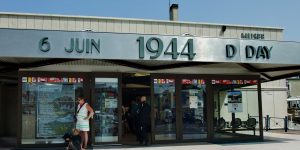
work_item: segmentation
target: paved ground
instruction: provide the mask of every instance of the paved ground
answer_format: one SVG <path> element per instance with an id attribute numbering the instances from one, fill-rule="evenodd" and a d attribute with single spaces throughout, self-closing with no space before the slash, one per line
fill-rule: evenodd
<path id="1" fill-rule="evenodd" d="M 284 133 L 280 131 L 270 131 L 264 133 L 265 135 L 265 141 L 263 142 L 236 143 L 222 144 L 201 143 L 175 144 L 158 145 L 154 145 L 146 147 L 132 147 L 128 146 L 118 147 L 110 146 L 112 147 L 102 147 L 94 148 L 95 150 L 99 149 L 104 149 L 113 150 L 117 149 L 126 150 L 177 150 L 202 150 L 200 149 L 207 150 L 299 150 L 300 146 L 300 134 L 292 134 L 292 132 Z M 2 150 L 9 150 L 9 148 L 0 148 Z M 54 150 L 54 148 L 43 149 L 46 150 Z M 63 148 L 55 148 L 58 150 L 63 150 Z M 33 150 L 37 150 L 39 149 L 35 149 Z"/>
<path id="2" fill-rule="evenodd" d="M 299 150 L 300 148 L 300 135 L 298 134 L 284 134 L 271 132 L 267 132 L 266 134 L 265 132 L 265 141 L 263 142 L 238 143 L 220 144 L 201 143 L 195 144 L 196 143 L 188 144 L 183 144 L 161 145 L 156 145 L 148 147 L 123 148 L 120 149 L 136 150 L 172 150 L 207 150 Z M 114 149 L 119 149 L 121 148 L 111 148 L 111 150 Z M 98 148 L 101 149 L 103 148 Z"/>

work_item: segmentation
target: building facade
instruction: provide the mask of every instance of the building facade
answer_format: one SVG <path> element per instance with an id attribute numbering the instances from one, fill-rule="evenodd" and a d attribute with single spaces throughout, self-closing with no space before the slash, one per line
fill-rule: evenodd
<path id="1" fill-rule="evenodd" d="M 263 114 L 262 106 L 264 97 L 261 82 L 280 79 L 293 75 L 299 68 L 300 61 L 296 58 L 300 44 L 295 42 L 282 42 L 282 28 L 233 25 L 133 19 L 75 16 L 8 13 L 0 13 L 0 45 L 1 77 L 1 121 L 8 120 L 5 124 L 1 124 L 0 135 L 17 137 L 17 145 L 22 146 L 32 146 L 56 145 L 63 143 L 62 135 L 73 127 L 72 120 L 76 105 L 76 96 L 78 89 L 83 89 L 84 95 L 95 111 L 95 116 L 91 123 L 91 144 L 131 144 L 136 142 L 134 136 L 135 130 L 132 108 L 137 98 L 144 95 L 151 106 L 151 127 L 150 131 L 151 143 L 193 142 L 198 141 L 218 142 L 242 140 L 263 140 Z M 7 119 L 12 113 L 16 113 L 14 119 Z M 16 131 L 8 131 L 15 125 Z"/>

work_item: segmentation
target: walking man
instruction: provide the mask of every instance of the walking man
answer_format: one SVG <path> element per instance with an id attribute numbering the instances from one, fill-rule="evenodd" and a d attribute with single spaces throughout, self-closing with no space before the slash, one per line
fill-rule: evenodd
<path id="1" fill-rule="evenodd" d="M 149 140 L 148 137 L 148 133 L 146 132 L 150 131 L 150 112 L 151 110 L 149 104 L 147 104 L 146 100 L 146 96 L 141 96 L 140 101 L 139 107 L 138 110 L 138 121 L 137 119 L 138 125 L 138 130 L 137 128 L 138 134 L 138 139 L 140 143 L 141 144 L 148 145 Z"/>

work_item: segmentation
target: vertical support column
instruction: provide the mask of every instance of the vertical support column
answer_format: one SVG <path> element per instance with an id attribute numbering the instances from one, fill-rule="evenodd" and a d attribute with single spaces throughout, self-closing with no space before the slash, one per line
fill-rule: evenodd
<path id="1" fill-rule="evenodd" d="M 3 106 L 4 97 L 3 99 L 2 84 L 0 84 L 0 123 L 1 121 L 0 126 L 0 137 L 3 136 L 4 122 L 5 122 L 3 116 L 4 118 L 4 112 L 5 114 Z"/>
<path id="2" fill-rule="evenodd" d="M 214 139 L 214 121 L 213 123 L 214 119 L 214 93 L 210 78 L 205 79 L 206 81 L 206 85 L 207 89 L 206 94 L 207 92 L 206 107 L 205 105 L 207 112 L 207 130 L 208 134 L 207 136 L 208 142 L 212 142 Z"/>
<path id="3" fill-rule="evenodd" d="M 81 76 L 83 79 L 83 91 L 82 91 L 87 103 L 89 103 L 94 110 L 94 102 L 92 96 L 92 91 L 93 93 L 91 86 L 94 82 L 90 76 L 91 75 L 85 74 Z M 88 141 L 88 145 L 89 145 L 93 144 L 94 140 L 94 134 L 95 133 L 91 132 L 87 135 L 89 136 L 88 139 L 89 139 Z M 90 131 L 94 131 L 94 127 L 93 120 L 91 120 L 90 123 Z M 76 101 L 75 99 L 75 108 L 77 108 Z"/>
<path id="4" fill-rule="evenodd" d="M 151 122 L 150 120 L 151 124 L 151 126 L 150 139 L 149 137 L 150 141 L 148 141 L 152 144 L 155 143 L 155 117 L 153 116 L 157 115 L 154 113 L 157 113 L 153 110 L 155 109 L 154 106 L 155 101 L 154 96 L 154 84 L 153 82 L 154 78 L 152 74 L 150 76 L 150 86 L 151 90 L 150 88 L 151 102 L 150 104 L 151 108 L 151 117 L 150 115 Z"/>
<path id="5" fill-rule="evenodd" d="M 118 113 L 119 119 L 119 127 L 118 125 L 119 130 L 120 130 L 118 134 L 119 134 L 118 139 L 119 143 L 122 142 L 123 142 L 122 139 L 122 133 L 124 132 L 122 126 L 123 128 L 122 123 L 122 107 L 123 105 L 122 101 L 123 103 L 122 94 L 122 74 L 118 74 L 117 76 L 118 80 L 118 111 L 119 115 Z M 151 107 L 151 104 L 150 105 Z M 151 112 L 150 113 L 151 115 Z"/>
<path id="6" fill-rule="evenodd" d="M 83 78 L 83 85 L 84 89 L 86 89 L 87 90 L 85 94 L 86 95 L 85 97 L 90 100 L 89 102 L 92 108 L 95 110 L 95 95 L 94 91 L 95 87 L 95 77 L 90 74 L 85 74 Z M 95 134 L 94 130 L 95 128 L 94 124 L 94 120 L 93 118 L 90 122 L 90 131 L 91 131 L 89 135 L 90 136 L 89 139 L 90 139 L 89 141 L 89 145 L 94 144 L 95 142 Z M 96 115 L 97 114 L 94 114 L 94 118 Z M 76 104 L 75 107 L 77 107 Z"/>
<path id="7" fill-rule="evenodd" d="M 261 81 L 259 76 L 257 80 L 258 80 L 257 84 L 258 82 L 257 89 L 258 87 L 257 91 L 258 89 L 258 99 L 259 115 L 259 134 L 262 141 L 263 139 L 263 123 L 262 108 L 262 102 L 261 87 Z"/>
<path id="8" fill-rule="evenodd" d="M 18 99 L 17 112 L 16 110 L 18 120 L 17 121 L 17 147 L 20 147 L 22 139 L 22 122 L 23 124 L 22 119 L 22 95 L 21 97 L 22 89 L 22 78 L 23 74 L 20 72 L 18 72 Z"/>
<path id="9" fill-rule="evenodd" d="M 181 81 L 180 78 L 176 77 L 178 78 L 174 78 L 175 80 L 175 88 L 176 104 L 176 139 L 178 140 L 182 140 L 183 138 L 183 130 L 182 113 L 183 112 L 182 108 L 180 96 L 181 85 Z"/>

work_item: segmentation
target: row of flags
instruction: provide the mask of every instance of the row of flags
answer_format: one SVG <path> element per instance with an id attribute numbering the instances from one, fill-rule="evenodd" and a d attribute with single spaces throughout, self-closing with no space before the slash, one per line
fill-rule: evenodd
<path id="1" fill-rule="evenodd" d="M 53 77 L 22 77 L 22 82 L 25 83 L 43 82 L 52 83 L 83 83 L 83 78 L 69 78 L 65 77 L 61 78 Z M 249 84 L 253 85 L 257 84 L 257 80 L 212 80 L 212 84 L 221 84 L 225 85 L 234 84 Z M 203 85 L 205 84 L 205 80 L 201 79 L 182 79 L 181 82 L 183 84 L 198 84 Z M 154 79 L 154 84 L 173 84 L 175 83 L 175 79 Z"/>
<path id="2" fill-rule="evenodd" d="M 212 84 L 224 84 L 222 85 L 238 84 L 242 85 L 245 84 L 256 85 L 258 81 L 256 80 L 212 80 Z M 203 85 L 205 84 L 205 80 L 201 79 L 182 79 L 181 82 L 181 84 L 194 84 Z M 154 79 L 154 84 L 166 84 L 173 83 L 176 81 L 173 79 Z"/>
<path id="3" fill-rule="evenodd" d="M 187 79 L 182 79 L 181 82 L 183 84 L 199 84 L 204 85 L 205 84 L 205 80 L 201 79 L 191 79 L 193 80 Z"/>
<path id="4" fill-rule="evenodd" d="M 175 83 L 175 80 L 173 79 L 154 79 L 154 84 L 171 84 Z"/>
<path id="5" fill-rule="evenodd" d="M 183 84 L 203 84 L 201 85 L 205 84 L 205 81 L 202 79 L 182 79 L 181 82 Z M 154 84 L 171 84 L 175 83 L 175 79 L 154 79 Z"/>
<path id="6" fill-rule="evenodd" d="M 25 83 L 33 83 L 38 82 L 53 83 L 83 83 L 83 78 L 69 78 L 65 77 L 61 78 L 53 77 L 22 77 L 22 82 Z"/>
<path id="7" fill-rule="evenodd" d="M 245 84 L 249 84 L 253 85 L 257 84 L 257 80 L 212 80 L 212 84 L 221 84 L 225 85 L 234 84 L 241 84 L 241 85 Z"/>

